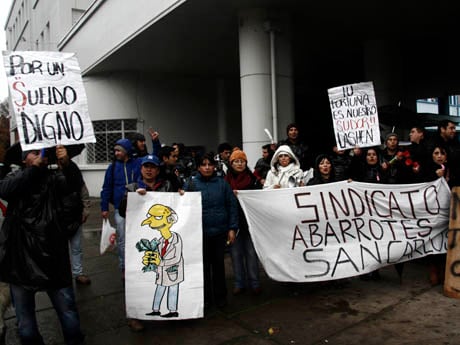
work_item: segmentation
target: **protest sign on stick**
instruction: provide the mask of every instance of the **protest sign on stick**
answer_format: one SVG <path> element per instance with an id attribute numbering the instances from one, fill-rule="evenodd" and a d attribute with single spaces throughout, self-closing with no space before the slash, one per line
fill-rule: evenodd
<path id="1" fill-rule="evenodd" d="M 377 106 L 372 81 L 363 83 L 351 84 L 332 88 L 328 90 L 331 111 L 337 147 L 342 150 L 358 147 L 367 147 L 380 145 L 380 133 Z"/>
<path id="2" fill-rule="evenodd" d="M 87 99 L 81 76 L 81 71 L 74 53 L 35 51 L 3 51 L 3 62 L 6 73 L 21 146 L 23 150 L 38 149 L 55 146 L 59 144 L 66 145 L 96 142 L 91 121 L 88 112 Z"/>

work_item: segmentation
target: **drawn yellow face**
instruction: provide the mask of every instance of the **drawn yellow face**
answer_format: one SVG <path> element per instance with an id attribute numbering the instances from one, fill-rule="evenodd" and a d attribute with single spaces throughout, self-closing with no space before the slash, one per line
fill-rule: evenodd
<path id="1" fill-rule="evenodd" d="M 169 228 L 174 222 L 170 208 L 166 206 L 159 204 L 155 204 L 149 209 L 147 217 L 142 223 L 141 226 L 147 225 L 151 228 L 159 231 L 165 227 Z"/>

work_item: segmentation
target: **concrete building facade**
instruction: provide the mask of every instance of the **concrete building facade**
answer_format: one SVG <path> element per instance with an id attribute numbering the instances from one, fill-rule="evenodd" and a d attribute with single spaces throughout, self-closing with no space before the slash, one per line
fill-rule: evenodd
<path id="1" fill-rule="evenodd" d="M 417 99 L 455 94 L 460 88 L 455 59 L 452 55 L 425 49 L 422 43 L 431 40 L 442 46 L 449 34 L 456 31 L 454 14 L 445 6 L 428 2 L 392 4 L 382 1 L 367 2 L 363 1 L 315 3 L 298 0 L 225 0 L 217 2 L 210 0 L 138 0 L 134 3 L 120 0 L 69 1 L 15 0 L 6 26 L 8 50 L 53 49 L 76 53 L 82 70 L 92 119 L 98 143 L 88 147 L 78 159 L 92 194 L 98 194 L 114 140 L 133 131 L 145 132 L 150 127 L 157 129 L 164 143 L 181 142 L 191 146 L 202 145 L 208 150 L 215 150 L 220 142 L 227 141 L 242 147 L 248 153 L 250 167 L 260 155 L 260 147 L 269 141 L 264 129 L 268 129 L 277 139 L 284 139 L 286 125 L 294 120 L 298 123 L 306 140 L 319 152 L 329 150 L 333 144 L 333 132 L 327 95 L 327 88 L 363 81 L 373 81 L 379 106 L 402 105 L 415 111 Z M 21 26 L 25 17 L 19 12 L 28 14 L 29 24 Z M 55 34 L 54 28 L 61 28 L 59 34 Z M 54 23 L 50 18 L 61 17 Z M 25 44 L 38 41 L 36 46 Z M 73 23 L 78 13 L 82 16 Z"/>

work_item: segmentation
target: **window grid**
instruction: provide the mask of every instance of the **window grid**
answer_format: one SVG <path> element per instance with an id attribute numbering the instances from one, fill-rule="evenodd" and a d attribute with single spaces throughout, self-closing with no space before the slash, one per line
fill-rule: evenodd
<path id="1" fill-rule="evenodd" d="M 92 143 L 86 144 L 87 154 L 87 164 L 106 163 L 112 161 L 113 157 L 113 147 L 116 141 L 121 138 L 125 138 L 131 134 L 137 132 L 137 120 L 130 119 L 128 120 L 113 120 L 93 121 L 93 126 L 96 139 L 96 143 Z"/>

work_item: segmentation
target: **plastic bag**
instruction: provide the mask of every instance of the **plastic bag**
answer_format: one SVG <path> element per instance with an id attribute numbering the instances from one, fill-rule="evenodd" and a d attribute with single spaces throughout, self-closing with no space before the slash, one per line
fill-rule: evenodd
<path id="1" fill-rule="evenodd" d="M 100 248 L 100 255 L 104 254 L 107 250 L 113 250 L 116 244 L 116 228 L 112 227 L 108 219 L 104 219 L 103 221 L 101 237 Z"/>

